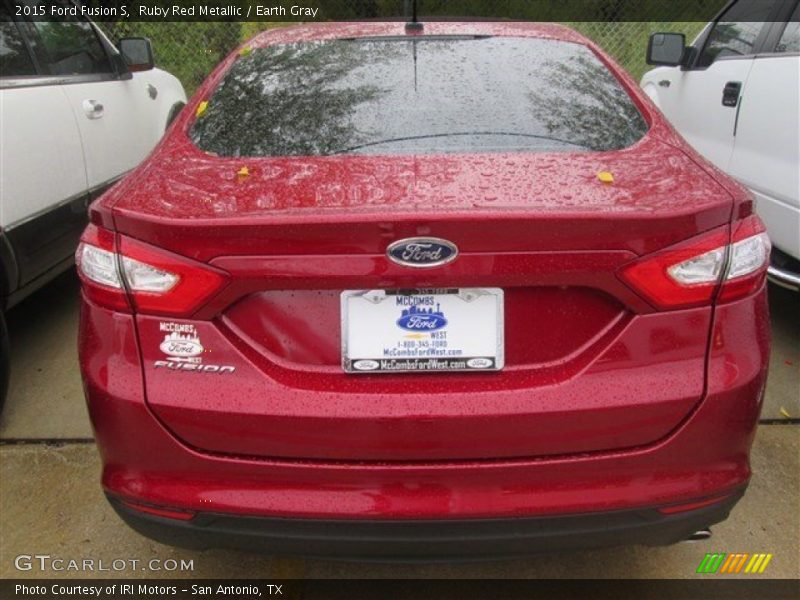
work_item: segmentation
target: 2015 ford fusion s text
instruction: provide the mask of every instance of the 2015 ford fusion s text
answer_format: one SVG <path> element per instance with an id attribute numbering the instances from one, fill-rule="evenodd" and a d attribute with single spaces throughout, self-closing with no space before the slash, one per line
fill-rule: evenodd
<path id="1" fill-rule="evenodd" d="M 563 26 L 513 23 L 426 23 L 421 31 L 395 23 L 304 25 L 265 33 L 228 57 L 203 85 L 151 156 L 126 179 L 95 202 L 77 256 L 82 285 L 80 358 L 87 400 L 103 462 L 102 486 L 115 509 L 134 529 L 170 544 L 198 547 L 233 546 L 274 553 L 383 559 L 472 558 L 611 544 L 671 544 L 726 518 L 749 482 L 749 453 L 762 401 L 769 347 L 765 278 L 770 245 L 747 192 L 691 150 L 626 74 L 594 44 Z"/>

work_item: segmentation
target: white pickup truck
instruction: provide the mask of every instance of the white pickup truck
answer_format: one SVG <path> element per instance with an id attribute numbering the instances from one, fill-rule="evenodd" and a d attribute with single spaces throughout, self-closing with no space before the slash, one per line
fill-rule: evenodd
<path id="1" fill-rule="evenodd" d="M 729 3 L 716 19 L 707 26 L 691 46 L 685 47 L 683 35 L 671 33 L 653 34 L 648 47 L 648 63 L 659 66 L 644 75 L 641 85 L 679 132 L 704 156 L 748 187 L 754 194 L 757 210 L 766 225 L 773 244 L 773 254 L 769 274 L 773 282 L 800 291 L 800 2 L 796 0 L 736 0 Z"/>
<path id="2" fill-rule="evenodd" d="M 116 48 L 91 21 L 75 17 L 45 21 L 34 18 L 32 8 L 45 2 L 3 2 L 0 6 L 0 405 L 4 399 L 8 373 L 9 350 L 4 315 L 6 310 L 71 266 L 78 239 L 86 224 L 88 204 L 141 162 L 159 141 L 170 122 L 187 102 L 181 82 L 167 72 L 154 68 L 152 48 L 147 38 L 124 38 Z"/>

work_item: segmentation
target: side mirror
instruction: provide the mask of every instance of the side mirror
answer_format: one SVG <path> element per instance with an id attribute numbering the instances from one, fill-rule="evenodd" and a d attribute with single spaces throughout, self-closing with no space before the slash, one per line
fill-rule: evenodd
<path id="1" fill-rule="evenodd" d="M 681 66 L 685 51 L 685 35 L 677 33 L 655 33 L 650 36 L 647 51 L 647 56 L 646 60 L 648 65 L 674 66 Z"/>
<path id="2" fill-rule="evenodd" d="M 121 38 L 118 45 L 118 47 L 127 65 L 129 70 L 133 72 L 150 70 L 154 68 L 154 56 L 151 42 L 148 38 L 140 37 Z"/>

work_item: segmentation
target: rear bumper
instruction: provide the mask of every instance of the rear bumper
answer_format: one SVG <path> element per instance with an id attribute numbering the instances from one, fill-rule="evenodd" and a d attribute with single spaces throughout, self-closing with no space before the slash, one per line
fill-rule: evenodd
<path id="1" fill-rule="evenodd" d="M 785 268 L 782 268 L 771 264 L 768 269 L 768 276 L 769 280 L 778 285 L 794 291 L 800 291 L 800 273 L 795 273 Z"/>
<path id="2" fill-rule="evenodd" d="M 771 263 L 768 269 L 768 277 L 770 281 L 782 287 L 795 291 L 800 291 L 800 260 L 788 254 L 777 247 L 773 247 L 771 257 Z"/>
<path id="3" fill-rule="evenodd" d="M 693 533 L 725 519 L 744 492 L 743 488 L 708 506 L 674 514 L 664 514 L 656 508 L 553 517 L 453 520 L 332 520 L 251 517 L 201 513 L 186 522 L 142 513 L 132 509 L 113 497 L 108 497 L 112 506 L 127 524 L 141 534 L 165 544 L 194 549 L 225 548 L 272 554 L 341 559 L 414 561 L 419 560 L 473 560 L 517 557 L 543 552 L 621 545 L 668 545 L 685 540 Z"/>
<path id="4" fill-rule="evenodd" d="M 440 544 L 428 541 L 447 532 L 445 524 L 468 528 L 488 556 L 495 536 L 503 553 L 530 552 L 541 543 L 547 548 L 625 543 L 672 543 L 724 517 L 731 506 L 689 514 L 655 515 L 655 508 L 741 493 L 750 478 L 749 452 L 760 412 L 769 354 L 769 324 L 765 289 L 758 295 L 717 308 L 711 335 L 705 397 L 676 429 L 654 443 L 616 451 L 496 460 L 382 462 L 370 461 L 299 460 L 216 454 L 190 447 L 176 437 L 149 408 L 145 400 L 140 355 L 131 317 L 83 304 L 81 331 L 81 362 L 87 401 L 103 463 L 103 487 L 110 496 L 135 503 L 188 511 L 201 515 L 187 523 L 144 517 L 146 526 L 133 525 L 152 536 L 180 545 L 183 537 L 165 538 L 155 530 L 199 530 L 202 543 L 225 545 L 228 534 L 240 541 L 250 526 L 259 531 L 256 547 L 273 548 L 271 540 L 286 541 L 280 552 L 325 553 L 321 550 L 307 551 L 303 528 L 310 527 L 308 539 L 347 537 L 353 532 L 368 531 L 374 522 L 394 538 L 407 535 L 409 523 L 425 522 L 393 556 L 424 541 L 436 555 L 447 554 L 462 537 L 446 535 Z M 376 535 L 376 542 L 356 547 L 353 554 L 380 552 L 385 536 Z M 505 533 L 488 534 L 479 523 L 497 522 Z M 299 533 L 288 535 L 280 524 L 299 524 Z"/>

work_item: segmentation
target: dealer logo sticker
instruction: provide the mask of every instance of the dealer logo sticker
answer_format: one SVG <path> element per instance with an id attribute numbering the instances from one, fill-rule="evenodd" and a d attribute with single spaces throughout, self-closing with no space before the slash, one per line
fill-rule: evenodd
<path id="1" fill-rule="evenodd" d="M 202 355 L 205 351 L 194 325 L 181 323 L 167 322 L 160 322 L 159 331 L 167 333 L 158 348 L 166 355 L 166 360 L 157 360 L 154 364 L 154 368 L 164 368 L 176 371 L 188 371 L 206 373 L 228 374 L 235 372 L 236 368 L 232 366 L 203 364 Z"/>
<path id="2" fill-rule="evenodd" d="M 197 335 L 185 334 L 174 332 L 167 335 L 164 340 L 160 345 L 160 350 L 174 360 L 196 360 L 198 363 L 201 359 L 195 357 L 202 355 L 204 349 Z"/>

